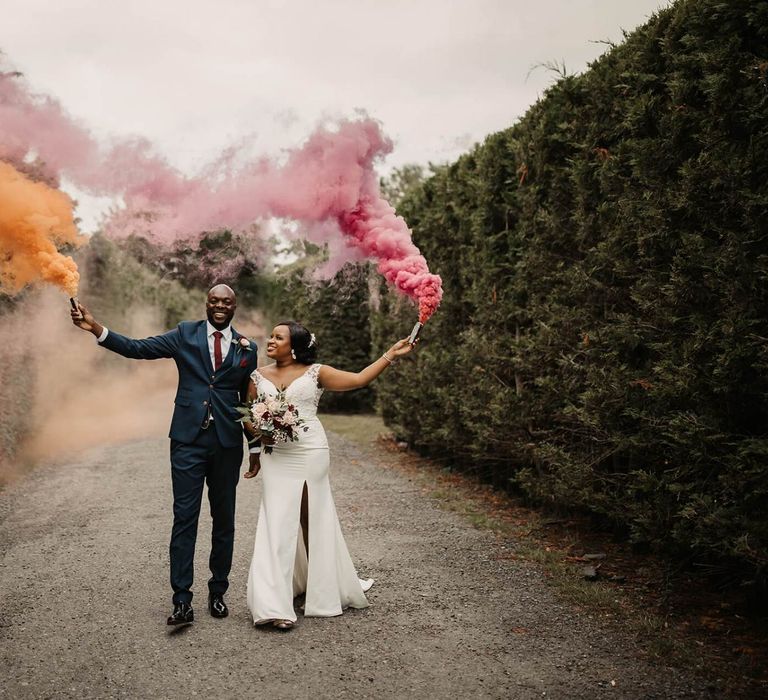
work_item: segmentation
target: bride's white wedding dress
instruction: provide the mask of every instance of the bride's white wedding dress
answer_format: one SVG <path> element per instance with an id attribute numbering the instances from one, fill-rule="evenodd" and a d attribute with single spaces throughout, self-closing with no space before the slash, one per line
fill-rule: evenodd
<path id="1" fill-rule="evenodd" d="M 364 608 L 369 605 L 364 593 L 372 584 L 373 580 L 359 581 L 341 531 L 329 483 L 329 451 L 325 431 L 316 414 L 318 402 L 323 390 L 318 385 L 319 364 L 314 364 L 286 388 L 286 398 L 298 408 L 300 418 L 306 420 L 307 432 L 299 431 L 299 441 L 275 445 L 271 454 L 261 453 L 263 492 L 247 586 L 247 603 L 256 624 L 274 620 L 297 620 L 292 599 L 305 592 L 304 612 L 305 616 L 337 616 L 345 607 Z M 300 521 L 300 507 L 305 482 L 308 494 L 308 513 L 309 561 L 306 553 Z M 251 376 L 259 393 L 275 396 L 279 389 L 256 369 Z"/>

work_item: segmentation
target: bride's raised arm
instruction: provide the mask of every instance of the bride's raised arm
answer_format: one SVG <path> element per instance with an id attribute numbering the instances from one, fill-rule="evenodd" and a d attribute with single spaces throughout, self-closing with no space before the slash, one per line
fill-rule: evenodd
<path id="1" fill-rule="evenodd" d="M 327 365 L 321 365 L 318 377 L 320 385 L 326 390 L 337 391 L 348 391 L 364 387 L 371 383 L 374 379 L 380 375 L 395 358 L 409 353 L 413 348 L 407 338 L 398 341 L 379 358 L 364 369 L 358 372 L 351 372 L 339 370 Z"/>

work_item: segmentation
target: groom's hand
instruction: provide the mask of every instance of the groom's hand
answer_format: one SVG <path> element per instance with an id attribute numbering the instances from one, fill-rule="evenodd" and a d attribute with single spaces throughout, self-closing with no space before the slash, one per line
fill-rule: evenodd
<path id="1" fill-rule="evenodd" d="M 73 324 L 83 330 L 93 333 L 98 337 L 101 333 L 103 329 L 96 321 L 94 317 L 86 307 L 79 303 L 78 304 L 78 310 L 72 309 L 70 312 Z M 97 327 L 98 329 L 98 333 L 96 333 Z"/>
<path id="2" fill-rule="evenodd" d="M 260 455 L 256 453 L 250 453 L 249 456 L 249 470 L 244 474 L 244 478 L 253 478 L 259 473 L 260 469 Z"/>

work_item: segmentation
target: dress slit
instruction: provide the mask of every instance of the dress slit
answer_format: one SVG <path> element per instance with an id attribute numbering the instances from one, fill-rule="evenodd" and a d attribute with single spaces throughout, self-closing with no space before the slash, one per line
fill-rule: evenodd
<path id="1" fill-rule="evenodd" d="M 303 529 L 301 523 L 301 505 L 304 499 L 304 492 L 306 489 L 307 499 L 307 531 L 309 534 L 311 527 L 309 520 L 309 488 L 307 480 L 304 480 L 301 491 L 302 495 L 300 502 L 300 506 L 297 539 L 292 580 L 293 595 L 294 597 L 304 594 L 307 589 L 309 570 L 309 543 L 305 541 Z"/>
<path id="2" fill-rule="evenodd" d="M 303 485 L 300 512 L 300 525 L 302 525 L 302 533 L 307 559 L 309 559 L 309 539 L 308 535 L 309 529 L 309 495 L 307 481 L 305 480 Z M 306 533 L 304 533 L 304 529 L 302 524 L 305 519 L 307 525 L 306 529 Z"/>

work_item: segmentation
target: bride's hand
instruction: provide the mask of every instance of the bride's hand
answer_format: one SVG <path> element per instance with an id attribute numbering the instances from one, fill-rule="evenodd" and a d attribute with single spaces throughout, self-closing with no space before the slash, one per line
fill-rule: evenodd
<path id="1" fill-rule="evenodd" d="M 250 453 L 249 456 L 249 470 L 243 475 L 246 479 L 255 477 L 259 473 L 260 469 L 260 455 L 257 453 Z"/>
<path id="2" fill-rule="evenodd" d="M 406 355 L 413 350 L 415 344 L 419 342 L 418 338 L 412 346 L 409 342 L 407 337 L 396 342 L 387 352 L 390 357 L 398 357 Z"/>

